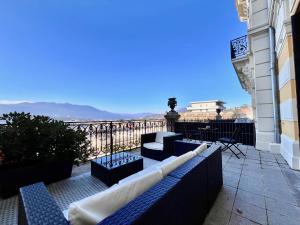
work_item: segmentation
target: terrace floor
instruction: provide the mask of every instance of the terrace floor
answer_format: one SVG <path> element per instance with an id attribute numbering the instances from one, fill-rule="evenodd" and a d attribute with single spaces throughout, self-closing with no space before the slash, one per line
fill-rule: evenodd
<path id="1" fill-rule="evenodd" d="M 208 215 L 204 224 L 207 225 L 247 225 L 258 224 L 281 225 L 298 225 L 300 220 L 300 172 L 289 169 L 288 165 L 280 155 L 257 151 L 253 147 L 247 146 L 241 146 L 243 151 L 246 153 L 246 158 L 238 159 L 229 152 L 223 153 L 223 165 L 224 185 L 213 207 Z M 90 176 L 90 165 L 87 164 L 79 167 L 75 167 L 71 178 L 54 184 L 48 185 L 49 190 L 62 210 L 67 209 L 70 203 L 94 194 L 107 188 L 107 186 L 97 179 Z M 16 196 L 5 200 L 0 199 L 0 224 L 11 225 L 17 224 L 17 206 L 18 200 Z M 158 162 L 154 160 L 144 158 L 144 168 Z M 139 155 L 139 150 L 134 152 Z"/>
<path id="2" fill-rule="evenodd" d="M 300 171 L 291 170 L 281 155 L 273 154 L 265 152 L 260 152 L 249 146 L 243 146 L 243 150 L 246 154 L 246 158 L 238 159 L 228 152 L 223 153 L 223 171 L 224 185 L 214 205 L 206 219 L 205 225 L 252 225 L 256 224 L 281 225 L 300 225 Z"/>

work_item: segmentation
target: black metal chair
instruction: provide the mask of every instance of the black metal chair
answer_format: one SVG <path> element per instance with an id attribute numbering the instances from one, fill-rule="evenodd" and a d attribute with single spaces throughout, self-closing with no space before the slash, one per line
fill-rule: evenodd
<path id="1" fill-rule="evenodd" d="M 238 143 L 236 139 L 240 132 L 240 128 L 238 127 L 236 127 L 231 137 L 229 138 L 227 137 L 219 138 L 218 141 L 225 146 L 223 148 L 222 150 L 223 152 L 229 149 L 238 159 L 241 158 L 237 155 L 242 154 L 244 157 L 245 155 L 242 151 L 238 146 Z M 238 150 L 238 153 L 237 153 L 232 149 L 233 147 Z"/>

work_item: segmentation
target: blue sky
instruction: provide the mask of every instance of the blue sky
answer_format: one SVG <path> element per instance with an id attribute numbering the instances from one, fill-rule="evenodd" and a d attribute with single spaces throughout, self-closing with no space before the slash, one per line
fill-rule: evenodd
<path id="1" fill-rule="evenodd" d="M 165 112 L 168 97 L 177 97 L 179 107 L 185 107 L 191 101 L 214 99 L 221 99 L 228 103 L 227 106 L 232 106 L 250 103 L 250 97 L 241 87 L 230 60 L 229 41 L 246 33 L 246 25 L 239 22 L 233 0 L 216 2 L 196 0 L 52 0 L 0 0 L 0 100 L 17 100 L 63 102 L 89 105 L 115 112 Z"/>

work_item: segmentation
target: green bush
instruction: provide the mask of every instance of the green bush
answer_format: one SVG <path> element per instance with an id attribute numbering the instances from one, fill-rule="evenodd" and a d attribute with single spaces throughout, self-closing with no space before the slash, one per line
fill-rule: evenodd
<path id="1" fill-rule="evenodd" d="M 33 116 L 28 113 L 21 113 L 13 112 L 15 113 L 4 114 L 0 119 L 5 121 L 7 125 L 2 125 L 0 129 L 0 153 L 2 156 L 3 160 L 2 164 L 23 164 L 43 162 L 62 161 L 71 161 L 77 164 L 81 162 L 85 162 L 91 154 L 91 150 L 88 148 L 89 144 L 87 138 L 86 132 L 72 129 L 62 121 L 58 121 L 46 116 Z"/>

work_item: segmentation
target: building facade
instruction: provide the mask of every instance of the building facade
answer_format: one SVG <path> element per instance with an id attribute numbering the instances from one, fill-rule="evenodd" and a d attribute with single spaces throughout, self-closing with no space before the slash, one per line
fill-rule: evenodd
<path id="1" fill-rule="evenodd" d="M 253 111 L 252 107 L 247 105 L 243 105 L 243 106 L 231 108 L 224 109 L 220 114 L 222 119 L 225 120 L 233 120 L 239 118 L 248 119 L 248 121 L 253 121 Z M 181 117 L 180 118 L 181 121 L 200 121 L 215 120 L 217 119 L 217 115 L 216 111 L 203 111 L 205 112 L 196 111 L 190 110 L 192 111 L 188 111 L 182 112 L 180 113 Z"/>
<path id="2" fill-rule="evenodd" d="M 220 100 L 210 100 L 208 101 L 202 101 L 192 102 L 191 101 L 190 106 L 187 107 L 187 111 L 192 113 L 203 112 L 213 112 L 215 113 L 217 109 L 220 109 L 222 111 L 225 109 L 224 104 L 226 103 Z"/>
<path id="3" fill-rule="evenodd" d="M 299 130 L 300 82 L 300 18 L 300 0 L 235 0 L 237 8 L 238 15 L 241 21 L 247 23 L 247 35 L 231 41 L 231 56 L 232 62 L 242 86 L 252 97 L 252 103 L 256 125 L 256 148 L 260 150 L 270 151 L 276 153 L 281 153 L 289 164 L 291 168 L 300 170 Z"/>

